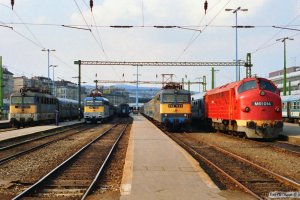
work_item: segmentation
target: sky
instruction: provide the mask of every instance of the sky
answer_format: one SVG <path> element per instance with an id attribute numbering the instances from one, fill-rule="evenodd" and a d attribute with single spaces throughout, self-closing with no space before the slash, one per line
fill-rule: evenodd
<path id="1" fill-rule="evenodd" d="M 48 76 L 48 54 L 41 49 L 55 49 L 49 55 L 50 65 L 58 65 L 54 69 L 54 79 L 59 80 L 63 79 L 77 83 L 78 66 L 73 63 L 77 60 L 94 61 L 160 61 L 173 62 L 177 61 L 192 62 L 232 62 L 236 56 L 236 44 L 235 25 L 236 14 L 224 10 L 240 7 L 249 11 L 238 11 L 237 15 L 238 25 L 244 26 L 249 25 L 255 28 L 238 28 L 238 59 L 245 60 L 247 52 L 252 54 L 252 74 L 262 77 L 268 77 L 269 72 L 283 69 L 284 57 L 284 47 L 283 42 L 275 40 L 286 37 L 294 38 L 286 41 L 286 59 L 287 67 L 299 65 L 300 59 L 300 31 L 275 28 L 273 26 L 295 29 L 300 29 L 300 0 L 208 0 L 208 9 L 205 15 L 204 6 L 204 0 L 95 0 L 92 12 L 89 6 L 89 0 L 16 0 L 12 11 L 10 0 L 0 0 L 0 55 L 5 66 L 16 76 Z M 178 66 L 162 67 L 139 67 L 139 79 L 143 81 L 162 81 L 161 74 L 174 74 L 173 81 L 189 80 L 194 81 L 199 81 L 199 77 L 207 76 L 207 89 L 211 89 L 211 67 L 192 67 Z M 82 66 L 82 81 L 92 85 L 95 79 L 100 80 L 131 81 L 136 79 L 136 67 L 130 66 Z M 235 66 L 230 67 L 215 67 L 215 85 L 218 86 L 235 81 Z M 183 28 L 157 28 L 153 26 L 178 26 Z M 132 28 L 111 28 L 116 25 L 133 26 Z M 192 85 L 191 90 L 199 91 L 199 85 Z M 241 67 L 241 78 L 245 77 L 245 69 Z M 53 70 L 51 66 L 49 76 L 53 78 Z M 70 28 L 64 26 L 76 27 Z"/>

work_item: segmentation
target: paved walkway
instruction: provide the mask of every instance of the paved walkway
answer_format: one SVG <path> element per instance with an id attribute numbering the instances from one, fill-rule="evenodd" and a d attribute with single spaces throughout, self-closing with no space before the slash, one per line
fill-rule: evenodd
<path id="1" fill-rule="evenodd" d="M 199 200 L 216 199 L 226 199 L 218 194 L 220 191 L 214 184 L 203 170 L 199 166 L 197 162 L 186 152 L 151 123 L 142 116 L 134 116 L 134 120 L 131 132 L 131 136 L 127 153 L 121 189 L 121 200 L 151 200 L 158 199 L 162 200 L 166 199 L 170 199 L 174 200 L 179 199 Z"/>
<path id="2" fill-rule="evenodd" d="M 17 129 L 15 130 L 3 132 L 0 132 L 0 141 L 1 141 L 12 138 L 35 133 L 38 132 L 44 131 L 52 129 L 56 129 L 57 128 L 74 124 L 84 122 L 82 121 L 74 120 L 72 121 L 60 122 L 58 126 L 52 124 L 50 125 L 45 125 L 30 127 Z"/>

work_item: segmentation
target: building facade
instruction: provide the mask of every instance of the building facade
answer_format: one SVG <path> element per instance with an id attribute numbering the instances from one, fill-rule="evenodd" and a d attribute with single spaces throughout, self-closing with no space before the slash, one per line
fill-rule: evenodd
<path id="1" fill-rule="evenodd" d="M 13 91 L 14 82 L 13 77 L 13 73 L 11 73 L 8 69 L 4 67 L 3 69 L 2 67 L 3 71 L 3 98 L 5 99 L 9 99 L 10 96 Z"/>
<path id="2" fill-rule="evenodd" d="M 287 94 L 288 96 L 289 92 L 289 89 L 291 92 L 291 94 L 300 94 L 300 66 L 292 66 L 294 67 L 287 68 L 286 71 L 286 82 L 287 90 L 286 88 Z M 279 71 L 270 72 L 269 75 L 269 79 L 275 83 L 277 85 L 278 89 L 280 89 L 282 95 L 283 89 L 283 70 L 277 70 Z M 290 89 L 289 88 L 290 85 Z"/>
<path id="3" fill-rule="evenodd" d="M 55 93 L 58 98 L 65 98 L 69 99 L 78 100 L 78 85 L 69 81 L 62 80 L 60 81 L 55 81 L 55 84 L 56 88 L 55 87 L 56 92 Z M 86 95 L 86 91 L 85 87 L 81 87 L 81 102 Z"/>
<path id="4" fill-rule="evenodd" d="M 124 89 L 118 88 L 111 86 L 106 89 L 103 90 L 104 95 L 109 101 L 110 102 L 115 106 L 117 106 L 123 103 L 129 103 L 129 93 Z"/>

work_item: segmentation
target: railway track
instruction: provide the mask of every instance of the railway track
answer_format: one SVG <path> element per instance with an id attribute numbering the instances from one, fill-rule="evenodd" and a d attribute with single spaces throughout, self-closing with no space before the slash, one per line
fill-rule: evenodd
<path id="1" fill-rule="evenodd" d="M 269 144 L 267 145 L 273 146 L 271 147 L 276 148 L 280 150 L 284 150 L 284 151 L 300 155 L 300 146 L 295 144 L 292 144 L 287 142 L 279 141 L 274 141 L 276 142 L 272 142 Z"/>
<path id="2" fill-rule="evenodd" d="M 261 140 L 243 139 L 245 138 L 234 137 L 234 136 L 222 133 L 215 133 L 218 134 L 218 135 L 230 138 L 239 140 L 243 142 L 251 142 L 262 147 L 270 147 L 275 149 L 276 150 L 287 152 L 300 155 L 300 146 L 298 145 L 282 141 L 277 141 Z"/>
<path id="3" fill-rule="evenodd" d="M 80 124 L 71 124 L 73 125 L 59 127 L 52 129 L 41 131 L 31 134 L 24 135 L 7 139 L 5 140 L 0 141 L 0 150 L 7 147 L 12 145 L 12 146 L 16 144 L 21 143 L 28 140 L 28 141 L 32 140 L 36 138 L 41 138 L 45 136 L 62 132 L 69 130 L 72 130 L 82 126 L 82 123 L 78 123 Z"/>
<path id="4" fill-rule="evenodd" d="M 102 133 L 95 139 L 83 147 L 68 159 L 53 170 L 30 187 L 12 199 L 19 199 L 27 197 L 29 198 L 40 197 L 46 197 L 56 198 L 69 197 L 73 199 L 85 199 L 96 182 L 112 152 L 125 130 L 129 122 L 116 124 L 108 130 Z"/>
<path id="5" fill-rule="evenodd" d="M 196 141 L 181 134 L 175 134 L 165 133 L 170 137 L 179 144 L 190 153 L 199 161 L 205 162 L 209 166 L 221 174 L 221 177 L 225 177 L 229 180 L 234 184 L 238 186 L 256 198 L 261 199 L 267 199 L 270 192 L 279 191 L 285 192 L 298 191 L 300 190 L 300 184 L 292 180 L 275 173 L 256 164 L 246 159 L 234 154 L 227 151 L 221 148 Z"/>
<path id="6" fill-rule="evenodd" d="M 91 126 L 82 125 L 74 127 L 50 134 L 38 136 L 33 136 L 33 138 L 21 141 L 19 141 L 15 143 L 10 143 L 5 146 L 0 147 L 0 165 L 17 158 L 28 153 L 29 152 L 42 148 L 60 140 L 62 140 L 66 138 L 79 133 L 86 130 L 91 129 L 95 127 L 95 125 Z"/>

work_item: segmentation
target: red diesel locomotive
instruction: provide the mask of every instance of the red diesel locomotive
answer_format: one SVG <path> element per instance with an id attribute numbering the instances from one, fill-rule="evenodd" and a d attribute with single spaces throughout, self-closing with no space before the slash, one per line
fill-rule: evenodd
<path id="1" fill-rule="evenodd" d="M 209 91 L 204 95 L 205 107 L 205 113 L 206 117 L 213 127 L 218 130 L 231 132 L 241 136 L 246 136 L 249 138 L 277 138 L 283 127 L 281 107 L 281 103 L 280 92 L 274 84 L 267 79 L 254 77 L 250 78 L 246 78 L 240 81 L 227 84 Z"/>

